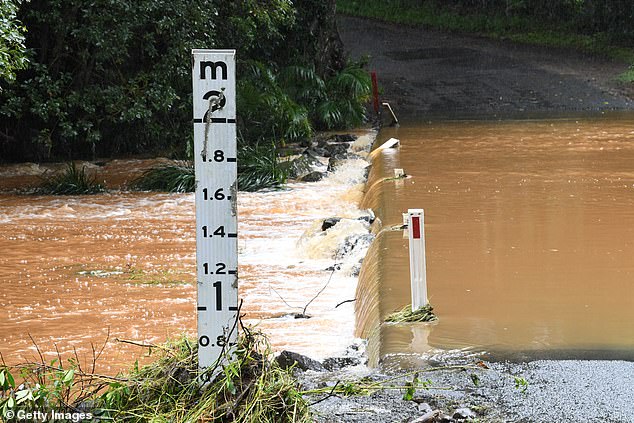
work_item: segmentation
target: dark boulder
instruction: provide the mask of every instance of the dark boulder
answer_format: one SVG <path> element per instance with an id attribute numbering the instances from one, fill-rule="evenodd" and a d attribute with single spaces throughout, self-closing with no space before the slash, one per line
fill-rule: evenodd
<path id="1" fill-rule="evenodd" d="M 321 230 L 324 231 L 334 226 L 339 222 L 341 221 L 341 218 L 337 217 L 332 217 L 330 218 L 324 219 L 323 223 L 322 224 Z"/>
<path id="2" fill-rule="evenodd" d="M 323 365 L 319 362 L 306 356 L 293 352 L 284 350 L 276 358 L 277 363 L 279 364 L 282 369 L 288 369 L 294 366 L 298 369 L 305 371 L 307 370 L 320 371 L 324 371 L 325 369 Z"/>
<path id="3" fill-rule="evenodd" d="M 314 171 L 307 174 L 300 178 L 300 181 L 305 182 L 315 182 L 319 181 L 324 178 L 325 174 L 322 172 L 316 171 Z"/>
<path id="4" fill-rule="evenodd" d="M 324 144 L 323 148 L 326 152 L 326 157 L 331 157 L 340 155 L 344 155 L 348 152 L 349 144 L 347 143 L 330 143 L 325 145 Z"/>

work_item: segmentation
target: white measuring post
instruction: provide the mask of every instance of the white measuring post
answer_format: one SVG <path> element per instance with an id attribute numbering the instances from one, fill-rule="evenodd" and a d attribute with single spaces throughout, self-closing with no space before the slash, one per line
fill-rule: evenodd
<path id="1" fill-rule="evenodd" d="M 223 352 L 234 343 L 237 336 L 238 290 L 237 233 L 237 158 L 236 133 L 235 50 L 212 50 L 194 49 L 192 54 L 194 145 L 196 188 L 195 196 L 196 218 L 197 314 L 199 367 L 201 371 L 215 365 Z"/>
<path id="2" fill-rule="evenodd" d="M 424 209 L 408 209 L 409 254 L 412 303 L 412 310 L 413 312 L 428 304 L 426 275 L 425 240 L 424 233 Z"/>

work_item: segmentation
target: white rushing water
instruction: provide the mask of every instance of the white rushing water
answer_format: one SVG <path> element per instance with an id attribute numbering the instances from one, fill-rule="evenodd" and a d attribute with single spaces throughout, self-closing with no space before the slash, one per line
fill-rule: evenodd
<path id="1" fill-rule="evenodd" d="M 102 344 L 109 332 L 111 342 L 116 338 L 159 343 L 184 332 L 194 336 L 196 321 L 194 194 L 163 194 L 114 191 L 105 195 L 61 197 L 0 194 L 0 298 L 7 312 L 0 316 L 0 351 L 9 364 L 31 360 L 36 352 L 30 336 L 36 341 L 41 350 L 90 356 L 93 346 Z M 354 342 L 355 318 L 353 308 L 357 279 L 351 274 L 365 253 L 367 239 L 352 244 L 345 239 L 367 236 L 368 223 L 357 218 L 368 214 L 357 207 L 363 193 L 367 162 L 359 158 L 346 161 L 321 181 L 313 183 L 291 183 L 282 190 L 252 193 L 241 192 L 239 196 L 239 259 L 240 293 L 246 322 L 264 331 L 275 350 L 289 349 L 318 359 L 341 354 Z M 100 358 L 104 371 L 112 372 L 133 362 L 144 351 L 114 342 Z M 330 217 L 343 218 L 340 222 L 325 231 L 320 230 L 323 220 Z M 370 145 L 374 134 L 361 137 L 356 148 Z M 341 245 L 357 245 L 349 255 L 341 256 Z M 298 319 L 293 316 L 303 313 L 311 317 Z"/>

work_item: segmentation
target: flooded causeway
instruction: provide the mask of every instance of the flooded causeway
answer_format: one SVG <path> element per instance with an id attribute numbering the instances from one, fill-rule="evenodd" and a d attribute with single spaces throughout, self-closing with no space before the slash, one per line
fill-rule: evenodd
<path id="1" fill-rule="evenodd" d="M 401 140 L 401 149 L 387 150 L 376 157 L 363 207 L 373 207 L 385 228 L 402 223 L 401 213 L 410 208 L 424 208 L 426 219 L 428 292 L 440 321 L 430 326 L 384 326 L 378 333 L 373 327 L 387 314 L 410 303 L 407 243 L 400 231 L 383 231 L 370 253 L 377 262 L 363 271 L 359 290 L 376 293 L 367 305 L 359 304 L 359 333 L 379 339 L 375 359 L 405 352 L 422 353 L 435 348 L 445 349 L 464 348 L 508 355 L 537 352 L 539 356 L 594 357 L 604 358 L 613 353 L 634 358 L 634 159 L 634 115 L 590 119 L 484 122 L 471 121 L 427 123 L 383 131 L 379 142 L 393 136 Z M 393 168 L 403 168 L 411 178 L 397 181 L 382 180 L 394 176 Z"/>

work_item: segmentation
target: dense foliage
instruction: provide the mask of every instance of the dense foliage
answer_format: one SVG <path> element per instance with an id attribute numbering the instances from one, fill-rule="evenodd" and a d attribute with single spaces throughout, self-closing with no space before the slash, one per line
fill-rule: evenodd
<path id="1" fill-rule="evenodd" d="M 0 79 L 9 80 L 15 79 L 15 73 L 26 66 L 27 60 L 24 42 L 24 29 L 17 17 L 17 9 L 22 0 L 0 0 Z"/>
<path id="2" fill-rule="evenodd" d="M 498 15 L 508 18 L 531 18 L 532 30 L 541 29 L 547 26 L 560 28 L 584 34 L 600 34 L 617 43 L 634 43 L 634 3 L 630 0 L 481 0 L 385 0 L 384 3 L 389 3 L 392 7 L 405 9 L 413 7 L 433 7 L 437 9 L 449 8 L 461 14 L 484 14 L 492 17 Z"/>
<path id="3" fill-rule="evenodd" d="M 295 140 L 308 136 L 314 127 L 335 127 L 358 122 L 366 92 L 344 84 L 356 82 L 338 75 L 344 64 L 334 26 L 334 1 L 249 0 L 229 1 L 140 0 L 132 2 L 121 0 L 33 0 L 20 4 L 18 16 L 28 29 L 26 45 L 31 53 L 31 66 L 17 74 L 16 82 L 2 81 L 0 97 L 0 160 L 37 160 L 90 158 L 139 153 L 171 152 L 172 156 L 183 158 L 192 133 L 190 56 L 191 48 L 237 48 L 238 54 L 240 138 L 243 143 L 269 145 L 270 141 Z M 320 120 L 314 100 L 294 95 L 298 90 L 287 86 L 288 80 L 281 76 L 283 69 L 300 69 L 320 84 L 319 103 L 331 103 L 318 110 L 331 111 Z M 342 93 L 359 93 L 359 97 L 336 98 Z M 342 110 L 332 111 L 335 102 Z"/>

